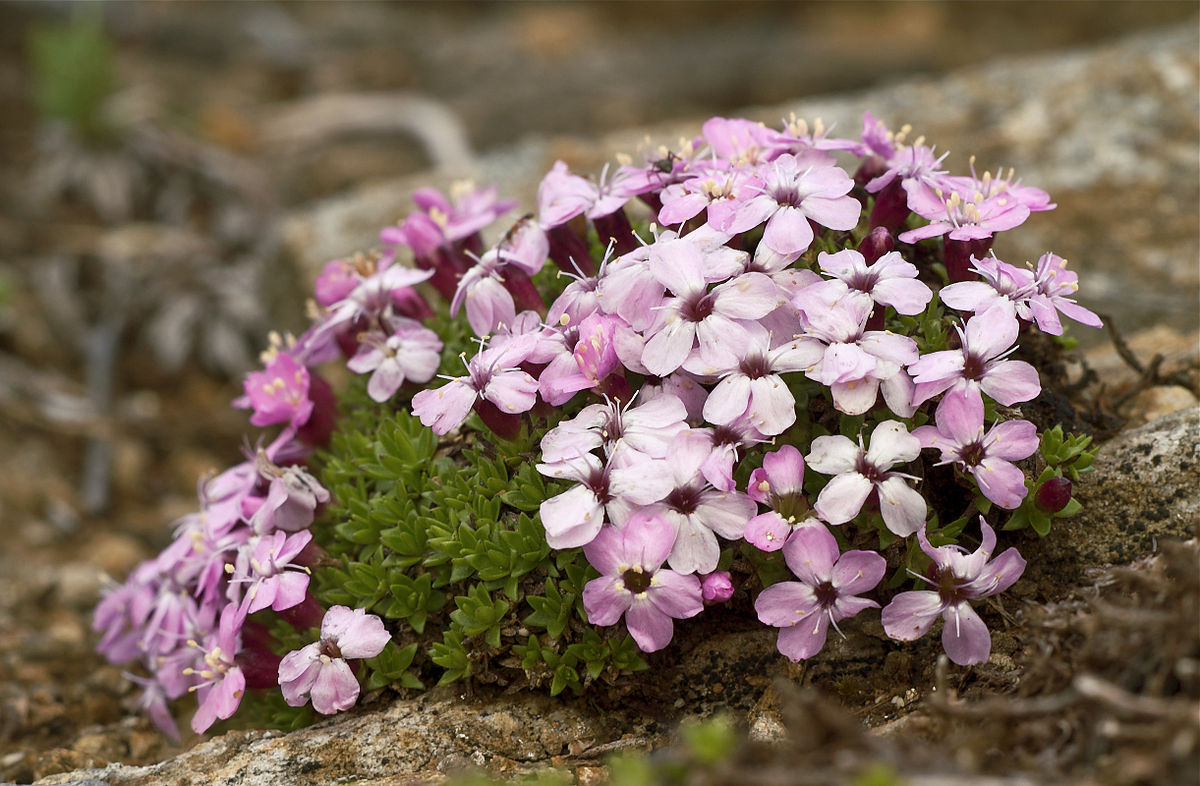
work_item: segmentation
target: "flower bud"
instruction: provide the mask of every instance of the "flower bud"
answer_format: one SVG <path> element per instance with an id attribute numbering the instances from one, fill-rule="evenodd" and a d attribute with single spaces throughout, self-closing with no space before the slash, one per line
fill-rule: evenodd
<path id="1" fill-rule="evenodd" d="M 1035 506 L 1044 513 L 1056 513 L 1064 509 L 1070 501 L 1072 496 L 1072 484 L 1070 480 L 1064 477 L 1054 477 L 1043 483 L 1037 490 L 1034 497 Z"/>
<path id="2" fill-rule="evenodd" d="M 871 265 L 884 255 L 894 250 L 894 241 L 892 235 L 886 227 L 880 226 L 874 228 L 860 243 L 857 250 L 864 258 L 866 264 Z"/>
<path id="3" fill-rule="evenodd" d="M 732 597 L 734 589 L 730 573 L 726 571 L 716 571 L 704 576 L 701 581 L 702 596 L 705 604 L 711 605 L 726 602 Z"/>

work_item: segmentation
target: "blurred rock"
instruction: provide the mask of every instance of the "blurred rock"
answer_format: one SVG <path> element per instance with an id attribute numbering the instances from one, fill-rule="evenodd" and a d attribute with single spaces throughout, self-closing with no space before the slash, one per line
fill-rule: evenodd
<path id="1" fill-rule="evenodd" d="M 1161 416 L 1197 406 L 1198 401 L 1195 395 L 1188 389 L 1177 385 L 1168 386 L 1164 385 L 1150 388 L 1139 393 L 1130 401 L 1129 407 L 1136 415 L 1137 424 L 1147 423 Z"/>
<path id="2" fill-rule="evenodd" d="M 1081 276 L 1080 303 L 1113 316 L 1124 333 L 1160 324 L 1189 333 L 1197 328 L 1196 304 L 1200 297 L 1200 238 L 1194 206 L 1200 201 L 1200 165 L 1195 154 L 1200 133 L 1200 37 L 1194 24 L 1133 36 L 1111 44 L 1057 54 L 1020 57 L 967 69 L 942 78 L 910 79 L 848 96 L 807 99 L 771 107 L 747 108 L 742 114 L 774 125 L 789 114 L 836 123 L 840 134 L 856 136 L 866 109 L 896 129 L 908 122 L 940 150 L 953 151 L 946 164 L 954 172 L 966 172 L 971 154 L 981 170 L 1014 167 L 1023 182 L 1047 189 L 1060 206 L 1055 212 L 1034 215 L 1024 226 L 999 238 L 997 256 L 1019 265 L 1051 250 L 1069 259 Z M 283 224 L 285 252 L 308 282 L 326 261 L 378 245 L 378 230 L 401 219 L 413 207 L 408 195 L 419 186 L 446 187 L 455 175 L 497 185 L 503 195 L 517 196 L 528 210 L 542 175 L 559 156 L 580 172 L 595 173 L 618 152 L 632 153 L 649 138 L 660 144 L 697 134 L 704 117 L 592 137 L 527 138 L 507 149 L 482 156 L 471 171 L 428 173 L 368 186 L 292 213 Z M 1079 329 L 1073 332 L 1086 347 L 1106 342 L 1103 332 Z"/>

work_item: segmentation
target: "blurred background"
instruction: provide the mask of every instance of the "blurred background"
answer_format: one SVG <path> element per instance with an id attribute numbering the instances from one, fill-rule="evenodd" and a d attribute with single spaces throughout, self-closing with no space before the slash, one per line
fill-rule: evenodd
<path id="1" fill-rule="evenodd" d="M 593 144 L 609 134 L 675 123 L 697 129 L 703 118 L 810 97 L 850 93 L 982 66 L 1001 58 L 1051 55 L 1147 31 L 1197 29 L 1195 2 L 706 3 L 28 3 L 0 3 L 0 535 L 0 781 L 27 778 L 101 759 L 150 760 L 164 753 L 163 740 L 134 726 L 122 738 L 79 743 L 79 729 L 121 719 L 125 682 L 89 652 L 87 623 L 105 571 L 119 577 L 166 542 L 169 521 L 195 508 L 194 485 L 201 473 L 234 463 L 246 429 L 244 415 L 228 408 L 271 328 L 300 329 L 317 248 L 350 253 L 311 219 L 416 173 L 467 174 L 483 159 L 522 170 L 523 199 L 555 156 L 592 166 L 610 155 Z M 1194 175 L 1143 230 L 1147 237 L 1168 225 L 1194 249 L 1197 219 Z M 1191 271 L 1163 310 L 1174 323 L 1195 330 L 1194 254 L 1164 263 Z M 1184 159 L 1196 156 L 1194 107 L 1176 107 Z M 913 106 L 906 120 L 939 114 L 945 106 Z M 541 159 L 521 158 L 530 140 L 538 140 Z M 386 223 L 403 217 L 394 200 L 385 204 Z"/>

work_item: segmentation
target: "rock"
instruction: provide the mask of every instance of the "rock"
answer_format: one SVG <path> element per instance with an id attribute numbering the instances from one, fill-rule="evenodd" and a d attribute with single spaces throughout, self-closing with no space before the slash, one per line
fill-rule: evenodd
<path id="1" fill-rule="evenodd" d="M 1170 386 L 1156 386 L 1145 390 L 1138 394 L 1129 402 L 1128 407 L 1136 419 L 1132 425 L 1144 424 L 1164 415 L 1191 408 L 1196 408 L 1198 401 L 1189 389 L 1176 385 Z"/>
<path id="2" fill-rule="evenodd" d="M 1076 486 L 1075 494 L 1084 508 L 1076 517 L 1056 520 L 1049 536 L 1021 546 L 1030 563 L 1026 575 L 1048 586 L 1067 587 L 1079 580 L 1086 569 L 1107 564 L 1124 564 L 1153 552 L 1156 540 L 1164 537 L 1187 538 L 1194 532 L 1200 511 L 1200 410 L 1190 407 L 1162 417 L 1140 428 L 1125 431 L 1100 448 L 1094 467 Z"/>
<path id="3" fill-rule="evenodd" d="M 1197 328 L 1195 304 L 1200 296 L 1200 268 L 1190 262 L 1200 257 L 1194 206 L 1200 199 L 1200 170 L 1195 153 L 1200 127 L 1200 95 L 1197 57 L 1200 41 L 1194 24 L 1137 35 L 1088 49 L 996 61 L 939 78 L 909 79 L 850 95 L 806 99 L 775 106 L 748 109 L 738 113 L 773 125 L 790 114 L 836 124 L 841 134 L 857 135 L 866 109 L 896 129 L 908 122 L 940 150 L 952 151 L 946 165 L 955 172 L 966 171 L 970 155 L 977 155 L 979 168 L 1014 167 L 1024 183 L 1047 189 L 1060 207 L 1053 212 L 1037 215 L 997 241 L 996 255 L 1019 266 L 1051 249 L 1070 260 L 1081 277 L 1080 303 L 1111 315 L 1124 333 L 1160 324 L 1190 333 Z M 283 223 L 284 250 L 303 280 L 311 281 L 326 261 L 378 245 L 378 231 L 414 209 L 409 196 L 419 186 L 446 187 L 453 178 L 447 173 L 426 173 L 368 186 L 292 213 Z M 633 153 L 649 138 L 656 144 L 694 137 L 705 117 L 698 117 L 589 138 L 528 138 L 505 150 L 481 156 L 471 170 L 453 174 L 497 185 L 501 194 L 521 199 L 520 211 L 531 209 L 538 182 L 557 157 L 583 173 L 596 172 L 618 152 Z M 1106 342 L 1104 332 L 1079 328 L 1072 332 L 1087 347 Z"/>

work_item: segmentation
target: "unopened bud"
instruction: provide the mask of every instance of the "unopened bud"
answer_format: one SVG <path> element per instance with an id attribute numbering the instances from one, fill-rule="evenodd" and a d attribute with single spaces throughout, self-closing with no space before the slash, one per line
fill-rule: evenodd
<path id="1" fill-rule="evenodd" d="M 702 596 L 705 604 L 714 604 L 726 602 L 732 597 L 734 590 L 730 573 L 726 571 L 716 571 L 704 576 L 701 581 Z"/>
<path id="2" fill-rule="evenodd" d="M 871 231 L 862 241 L 857 248 L 858 252 L 863 256 L 866 264 L 871 265 L 884 255 L 894 250 L 894 240 L 890 231 L 885 226 L 878 226 Z"/>
<path id="3" fill-rule="evenodd" d="M 1040 510 L 1046 513 L 1056 513 L 1064 509 L 1069 503 L 1072 497 L 1072 484 L 1070 480 L 1064 477 L 1053 477 L 1042 484 L 1035 493 L 1034 500 L 1035 506 Z"/>

